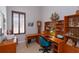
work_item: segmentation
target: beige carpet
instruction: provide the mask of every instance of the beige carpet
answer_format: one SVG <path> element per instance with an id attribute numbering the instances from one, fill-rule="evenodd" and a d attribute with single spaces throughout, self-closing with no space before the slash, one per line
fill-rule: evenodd
<path id="1" fill-rule="evenodd" d="M 26 47 L 25 43 L 19 43 L 17 46 L 16 52 L 19 53 L 42 53 L 38 50 L 41 48 L 40 45 L 39 45 L 36 43 L 31 43 L 28 48 Z"/>
<path id="2" fill-rule="evenodd" d="M 23 43 L 19 43 L 17 46 L 16 52 L 19 53 L 41 53 L 43 52 L 38 50 L 41 48 L 39 44 L 35 43 L 35 42 L 30 44 L 28 48 L 26 46 L 25 42 Z M 52 51 L 49 52 L 52 53 Z"/>

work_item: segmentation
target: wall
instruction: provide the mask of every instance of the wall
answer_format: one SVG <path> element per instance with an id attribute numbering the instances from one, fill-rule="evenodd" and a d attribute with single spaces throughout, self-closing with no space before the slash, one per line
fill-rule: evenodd
<path id="1" fill-rule="evenodd" d="M 42 20 L 40 21 L 44 22 L 47 21 L 51 21 L 50 18 L 51 14 L 55 12 L 57 12 L 59 14 L 60 18 L 60 20 L 64 20 L 64 16 L 68 15 L 75 14 L 75 12 L 78 8 L 79 10 L 79 7 L 77 6 L 44 6 L 40 9 L 42 10 L 41 14 L 41 18 Z M 44 29 L 44 23 L 43 25 L 43 31 Z"/>
<path id="2" fill-rule="evenodd" d="M 16 11 L 25 12 L 26 14 L 26 34 L 30 34 L 37 33 L 36 21 L 39 20 L 40 16 L 39 17 L 40 13 L 40 7 L 34 6 L 8 6 L 7 9 L 7 15 L 8 23 L 7 21 L 8 26 L 7 26 L 9 31 L 10 29 L 11 31 L 12 23 L 12 15 L 11 11 Z M 25 41 L 24 40 L 24 36 L 25 38 L 24 34 L 20 34 L 22 35 L 17 35 L 17 36 L 19 40 L 19 42 Z M 28 27 L 28 23 L 30 22 L 34 22 L 34 26 L 32 27 Z"/>
<path id="3" fill-rule="evenodd" d="M 2 18 L 0 17 L 0 26 L 2 26 L 3 31 L 5 33 L 7 28 L 7 18 L 6 15 L 8 15 L 6 14 L 6 6 L 0 6 L 0 12 L 1 12 L 1 15 L 0 16 L 2 16 Z M 3 26 L 3 15 L 4 15 L 4 19 L 5 19 L 5 31 Z M 4 14 L 2 15 L 2 14 Z"/>
<path id="4" fill-rule="evenodd" d="M 0 10 L 4 15 L 6 20 L 7 17 L 6 16 L 6 6 L 0 6 Z"/>
<path id="5" fill-rule="evenodd" d="M 60 16 L 60 20 L 64 20 L 64 16 L 74 14 L 75 12 L 78 8 L 77 6 L 41 6 L 43 7 L 37 6 L 15 6 L 17 7 L 13 6 L 8 6 L 7 9 L 7 17 L 8 23 L 7 21 L 8 27 L 7 25 L 8 29 L 9 30 L 10 30 L 12 26 L 11 22 L 12 20 L 11 16 L 12 18 L 11 13 L 12 10 L 17 11 L 21 11 L 26 13 L 26 30 L 26 34 L 36 33 L 37 32 L 36 23 L 37 20 L 41 20 L 43 22 L 42 26 L 43 24 L 42 29 L 43 32 L 44 28 L 44 22 L 46 21 L 50 21 L 50 17 L 52 13 L 53 12 L 57 12 Z M 17 35 L 17 37 L 18 37 L 20 42 L 23 41 L 24 41 L 24 34 L 20 35 Z M 34 27 L 28 27 L 27 23 L 28 24 L 30 22 L 34 22 Z"/>

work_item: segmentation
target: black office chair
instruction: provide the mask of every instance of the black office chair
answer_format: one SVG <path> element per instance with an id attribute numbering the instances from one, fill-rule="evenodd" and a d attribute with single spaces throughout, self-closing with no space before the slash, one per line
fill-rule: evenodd
<path id="1" fill-rule="evenodd" d="M 51 47 L 51 42 L 47 41 L 43 36 L 40 36 L 39 40 L 40 42 L 40 46 L 43 48 L 38 50 L 41 51 L 43 51 L 43 53 L 47 52 L 48 54 L 50 50 L 51 52 L 50 45 Z"/>

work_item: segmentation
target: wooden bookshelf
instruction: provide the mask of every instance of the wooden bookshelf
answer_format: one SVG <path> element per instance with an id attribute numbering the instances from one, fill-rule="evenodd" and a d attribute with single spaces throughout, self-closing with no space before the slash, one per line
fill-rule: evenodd
<path id="1" fill-rule="evenodd" d="M 79 52 L 79 46 L 77 49 L 76 46 L 77 45 L 79 38 L 79 14 L 75 14 L 73 15 L 65 16 L 64 19 L 64 40 L 65 42 L 63 51 L 66 52 L 70 52 L 68 53 L 75 52 Z M 70 38 L 73 42 L 74 43 L 76 43 L 72 46 L 68 46 L 70 45 L 66 44 L 67 43 Z"/>
<path id="2" fill-rule="evenodd" d="M 64 20 L 59 20 L 61 21 L 56 21 L 56 37 L 58 34 L 63 35 L 64 31 Z"/>
<path id="3" fill-rule="evenodd" d="M 49 32 L 51 28 L 53 23 L 51 22 L 53 21 L 49 21 L 45 22 L 45 29 L 44 30 L 48 32 Z"/>

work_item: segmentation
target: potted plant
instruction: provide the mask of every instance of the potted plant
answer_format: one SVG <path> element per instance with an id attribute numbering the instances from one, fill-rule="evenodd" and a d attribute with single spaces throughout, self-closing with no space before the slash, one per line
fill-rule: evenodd
<path id="1" fill-rule="evenodd" d="M 53 35 L 55 35 L 56 27 L 55 28 L 56 24 L 56 21 L 60 20 L 59 19 L 59 15 L 55 12 L 56 13 L 52 13 L 51 18 L 53 24 L 50 30 L 50 34 Z"/>
<path id="2" fill-rule="evenodd" d="M 52 21 L 56 21 L 60 18 L 59 17 L 58 13 L 54 12 L 56 13 L 52 13 L 51 18 Z"/>

